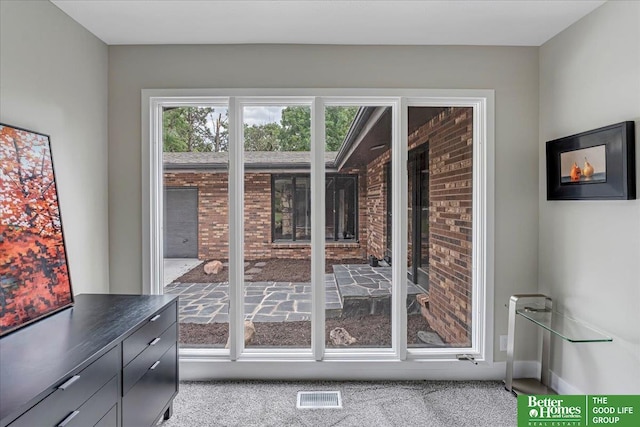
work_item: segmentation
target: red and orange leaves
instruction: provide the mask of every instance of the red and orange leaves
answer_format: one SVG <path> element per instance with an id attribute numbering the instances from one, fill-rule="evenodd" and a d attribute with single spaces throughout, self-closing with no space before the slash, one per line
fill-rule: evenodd
<path id="1" fill-rule="evenodd" d="M 71 302 L 71 289 L 67 267 L 52 164 L 47 137 L 0 125 L 0 331 L 7 330 Z"/>

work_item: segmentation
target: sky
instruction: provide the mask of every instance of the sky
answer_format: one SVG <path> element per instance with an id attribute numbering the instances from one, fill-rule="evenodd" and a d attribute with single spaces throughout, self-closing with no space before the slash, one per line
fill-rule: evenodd
<path id="1" fill-rule="evenodd" d="M 282 111 L 287 106 L 247 106 L 243 108 L 243 122 L 249 125 L 259 125 L 269 123 L 280 123 Z"/>
<path id="2" fill-rule="evenodd" d="M 243 108 L 243 122 L 251 126 L 254 125 L 260 125 L 268 123 L 280 123 L 282 111 L 287 106 L 247 106 Z M 221 112 L 225 114 L 228 109 L 224 107 L 215 107 L 215 113 Z M 209 121 L 209 126 L 213 129 L 213 124 Z"/>

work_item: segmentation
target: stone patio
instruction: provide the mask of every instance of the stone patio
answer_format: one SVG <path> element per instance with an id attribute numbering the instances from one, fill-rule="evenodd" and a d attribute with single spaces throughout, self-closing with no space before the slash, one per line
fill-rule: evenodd
<path id="1" fill-rule="evenodd" d="M 333 265 L 334 275 L 343 305 L 341 316 L 348 317 L 367 315 L 391 314 L 391 295 L 392 267 L 373 267 L 361 264 L 354 264 L 350 265 Z M 420 293 L 427 293 L 424 289 L 407 279 L 407 310 L 408 314 L 420 313 L 420 307 L 416 300 L 415 296 Z"/>
<path id="2" fill-rule="evenodd" d="M 391 310 L 391 267 L 371 267 L 366 264 L 333 266 L 334 274 L 325 274 L 326 318 L 381 314 L 389 314 Z M 244 291 L 244 307 L 245 319 L 257 322 L 277 322 L 310 320 L 311 312 L 311 283 L 275 282 L 245 282 Z M 173 283 L 165 286 L 165 294 L 180 295 L 179 317 L 181 323 L 227 323 L 229 319 L 229 282 L 221 283 Z M 420 308 L 415 299 L 415 294 L 426 292 L 408 280 L 407 308 L 409 313 L 418 313 Z M 245 276 L 245 280 L 252 280 L 251 274 Z"/>

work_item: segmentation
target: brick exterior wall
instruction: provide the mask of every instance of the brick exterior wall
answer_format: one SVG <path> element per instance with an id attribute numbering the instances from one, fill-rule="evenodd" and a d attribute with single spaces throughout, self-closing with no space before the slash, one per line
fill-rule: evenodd
<path id="1" fill-rule="evenodd" d="M 408 136 L 409 152 L 429 142 L 429 257 L 429 293 L 430 301 L 427 316 L 430 325 L 447 342 L 456 346 L 466 346 L 470 344 L 471 331 L 472 205 L 472 135 L 473 129 L 472 108 L 455 108 L 446 109 Z M 367 165 L 367 212 L 369 219 L 367 226 L 369 253 L 381 258 L 385 253 L 387 239 L 386 218 L 387 198 L 389 194 L 386 183 L 385 169 L 391 158 L 391 153 L 389 149 Z M 412 250 L 411 221 L 411 208 L 407 211 L 408 230 L 408 257 Z M 408 204 L 411 204 L 411 183 L 409 182 Z"/>
<path id="2" fill-rule="evenodd" d="M 164 172 L 164 185 L 168 187 L 194 187 L 198 189 L 198 258 L 204 260 L 215 259 L 228 260 L 228 177 L 226 172 Z M 246 173 L 245 178 L 244 218 L 245 224 L 245 260 L 255 260 L 277 258 L 310 259 L 310 242 L 272 242 L 271 215 L 271 175 L 267 173 Z M 367 221 L 366 204 L 366 174 L 355 169 L 343 172 L 358 174 L 359 193 L 358 198 L 358 206 L 359 242 L 336 242 L 328 241 L 326 245 L 326 259 L 366 258 L 367 236 L 365 225 Z"/>
<path id="3" fill-rule="evenodd" d="M 387 217 L 386 212 L 388 192 L 387 186 L 385 169 L 391 158 L 391 150 L 388 150 L 367 165 L 367 169 L 366 210 L 368 218 L 366 229 L 368 240 L 368 254 L 373 255 L 379 259 L 384 258 L 387 241 Z"/>
<path id="4" fill-rule="evenodd" d="M 438 332 L 445 341 L 455 346 L 467 346 L 471 344 L 472 228 L 472 183 L 473 121 L 471 108 L 448 108 L 409 136 L 410 148 L 429 142 L 429 168 L 430 172 L 429 189 L 429 247 L 429 308 L 427 312 L 427 319 L 431 327 Z"/>

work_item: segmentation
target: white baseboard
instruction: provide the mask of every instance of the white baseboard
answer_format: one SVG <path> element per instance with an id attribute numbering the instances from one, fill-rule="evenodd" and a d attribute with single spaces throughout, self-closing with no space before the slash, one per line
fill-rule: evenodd
<path id="1" fill-rule="evenodd" d="M 401 361 L 334 361 L 312 362 L 252 361 L 234 361 L 215 359 L 192 359 L 181 357 L 180 364 L 180 379 L 188 381 L 231 380 L 321 380 L 442 380 L 462 381 L 467 380 L 504 380 L 507 363 L 503 362 L 473 364 L 465 361 Z M 519 377 L 534 377 L 539 374 L 540 364 L 534 361 L 523 361 L 514 363 L 514 376 Z"/>
<path id="2" fill-rule="evenodd" d="M 552 390 L 553 388 L 559 395 L 584 395 L 585 393 L 558 376 L 555 372 L 551 371 L 550 380 Z"/>

